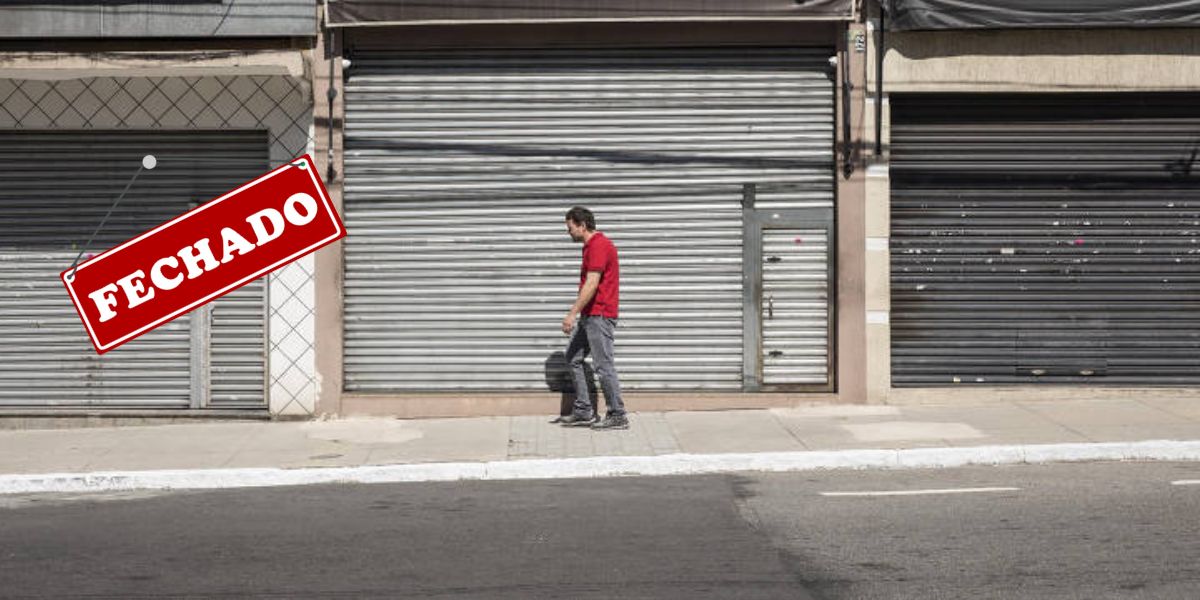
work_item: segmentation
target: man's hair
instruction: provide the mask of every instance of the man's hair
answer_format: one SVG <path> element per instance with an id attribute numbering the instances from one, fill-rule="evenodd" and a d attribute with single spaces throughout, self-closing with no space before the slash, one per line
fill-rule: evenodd
<path id="1" fill-rule="evenodd" d="M 566 219 L 578 224 L 584 225 L 588 231 L 593 231 L 596 229 L 594 214 L 587 208 L 580 206 L 574 206 L 566 213 Z"/>

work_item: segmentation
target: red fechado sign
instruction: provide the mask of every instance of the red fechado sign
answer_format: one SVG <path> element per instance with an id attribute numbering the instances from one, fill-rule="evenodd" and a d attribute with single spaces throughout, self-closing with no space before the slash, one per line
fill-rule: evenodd
<path id="1" fill-rule="evenodd" d="M 205 204 L 62 273 L 62 279 L 97 351 L 102 354 L 272 271 L 345 236 L 345 230 L 308 154 Z"/>

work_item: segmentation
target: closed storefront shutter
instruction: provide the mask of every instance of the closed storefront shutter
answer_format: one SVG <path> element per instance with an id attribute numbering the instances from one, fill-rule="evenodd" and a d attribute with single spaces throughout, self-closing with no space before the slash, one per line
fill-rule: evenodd
<path id="1" fill-rule="evenodd" d="M 599 227 L 618 244 L 621 264 L 621 317 L 617 335 L 617 364 L 626 389 L 742 389 L 743 336 L 742 193 L 744 184 L 788 182 L 787 193 L 759 194 L 758 208 L 832 207 L 833 87 L 826 73 L 830 50 L 785 48 L 445 52 L 354 52 L 347 87 L 345 218 L 349 234 L 345 247 L 345 388 L 353 392 L 444 390 L 545 390 L 543 360 L 566 344 L 558 325 L 575 295 L 581 248 L 567 237 L 563 215 L 574 204 L 594 209 Z"/>
<path id="2" fill-rule="evenodd" d="M 893 383 L 898 386 L 1026 384 L 1195 385 L 1200 382 L 1200 175 L 1196 170 L 1200 135 L 1200 96 L 1183 94 L 1063 94 L 1059 95 L 906 95 L 893 98 L 891 181 L 891 270 Z"/>
<path id="3" fill-rule="evenodd" d="M 264 406 L 264 286 L 260 280 L 209 305 L 208 324 L 197 329 L 198 320 L 187 314 L 101 356 L 95 352 L 59 278 L 124 189 L 147 153 L 157 156 L 157 167 L 142 171 L 86 251 L 97 254 L 146 231 L 261 174 L 267 167 L 267 140 L 264 132 L 10 131 L 0 133 L 0 172 L 4 172 L 0 195 L 0 353 L 0 407 L 84 407 L 183 408 L 210 405 Z M 211 398 L 194 398 L 203 381 L 211 387 Z M 211 356 L 198 357 L 192 348 L 211 348 Z"/>

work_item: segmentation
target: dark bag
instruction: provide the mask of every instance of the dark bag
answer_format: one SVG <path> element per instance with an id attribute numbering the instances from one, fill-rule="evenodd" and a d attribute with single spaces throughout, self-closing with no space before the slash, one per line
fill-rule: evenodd
<path id="1" fill-rule="evenodd" d="M 549 355 L 544 364 L 545 380 L 550 391 L 561 392 L 560 407 L 560 416 L 566 416 L 572 413 L 576 397 L 573 379 L 564 351 L 555 351 Z M 597 414 L 598 396 L 594 373 L 590 363 L 584 362 L 584 371 L 587 382 L 588 391 L 593 410 L 593 414 Z"/>

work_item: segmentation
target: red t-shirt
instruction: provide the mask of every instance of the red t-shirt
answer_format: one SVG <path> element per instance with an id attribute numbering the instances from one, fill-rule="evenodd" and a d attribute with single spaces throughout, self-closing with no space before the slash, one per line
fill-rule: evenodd
<path id="1" fill-rule="evenodd" d="M 601 274 L 598 288 L 591 301 L 584 307 L 582 314 L 588 316 L 597 315 L 616 319 L 618 315 L 619 271 L 617 250 L 614 244 L 603 233 L 597 232 L 584 244 L 580 283 L 580 290 L 590 270 Z"/>

